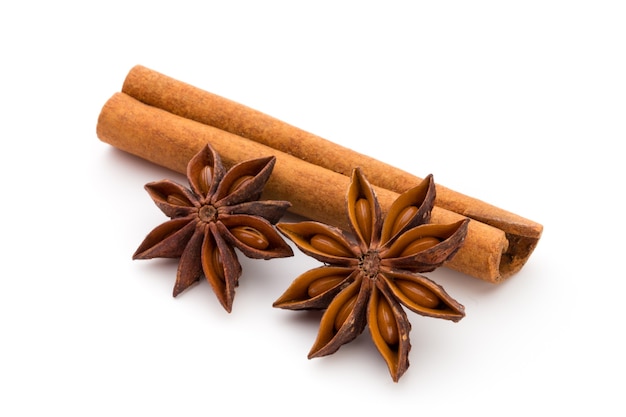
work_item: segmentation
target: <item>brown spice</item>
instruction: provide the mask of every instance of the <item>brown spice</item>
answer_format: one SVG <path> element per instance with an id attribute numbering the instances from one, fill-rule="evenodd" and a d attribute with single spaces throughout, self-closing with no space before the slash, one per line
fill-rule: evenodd
<path id="1" fill-rule="evenodd" d="M 196 282 L 204 275 L 224 308 L 230 313 L 242 269 L 234 247 L 250 258 L 267 259 L 292 256 L 293 252 L 290 247 L 280 236 L 273 226 L 283 215 L 291 204 L 286 201 L 258 201 L 275 164 L 275 157 L 272 156 L 240 162 L 226 172 L 219 155 L 207 144 L 190 161 L 187 167 L 187 175 L 191 189 L 168 180 L 164 180 L 147 184 L 146 189 L 155 203 L 170 219 L 150 232 L 133 255 L 133 259 L 170 258 L 180 258 L 173 295 L 176 296 Z"/>
<path id="2" fill-rule="evenodd" d="M 347 208 L 351 234 L 319 222 L 279 223 L 277 228 L 297 245 L 301 251 L 326 265 L 301 274 L 274 304 L 275 307 L 295 310 L 324 309 L 317 338 L 309 354 L 309 359 L 335 353 L 340 347 L 356 338 L 367 326 L 378 350 L 385 360 L 394 381 L 398 381 L 409 366 L 408 356 L 410 349 L 409 333 L 411 326 L 402 305 L 421 315 L 457 321 L 464 317 L 464 307 L 453 299 L 438 285 L 419 273 L 432 271 L 452 258 L 462 245 L 466 235 L 469 219 L 443 225 L 428 224 L 435 197 L 434 179 L 430 175 L 417 186 L 401 195 L 395 200 L 384 218 L 374 191 L 360 169 L 354 169 L 347 197 Z"/>
<path id="3" fill-rule="evenodd" d="M 226 166 L 265 155 L 275 155 L 276 163 L 271 177 L 264 189 L 262 199 L 291 201 L 291 211 L 307 218 L 349 230 L 345 217 L 345 194 L 350 178 L 255 142 L 210 126 L 193 121 L 145 104 L 123 93 L 115 93 L 104 105 L 98 118 L 97 135 L 99 139 L 117 148 L 178 172 L 185 173 L 188 161 L 208 143 L 221 155 Z M 510 260 L 504 255 L 509 244 L 503 231 L 474 220 L 470 220 L 464 245 L 446 266 L 477 278 L 492 282 L 499 282 L 502 278 L 502 264 Z M 465 219 L 465 217 L 438 207 L 433 207 L 431 221 L 436 224 L 449 224 Z M 382 211 L 386 213 L 399 194 L 380 187 L 375 188 Z"/>
<path id="4" fill-rule="evenodd" d="M 306 161 L 348 176 L 354 167 L 361 167 L 373 185 L 399 193 L 403 192 L 419 183 L 422 179 L 400 169 L 317 136 L 256 110 L 164 75 L 155 71 L 139 65 L 130 69 L 121 90 L 143 102 L 179 115 L 255 141 Z M 438 184 L 436 206 L 497 228 L 503 231 L 508 241 L 506 252 L 502 256 L 497 274 L 488 279 L 497 283 L 520 270 L 533 252 L 542 234 L 542 225 L 518 215 L 455 191 Z"/>

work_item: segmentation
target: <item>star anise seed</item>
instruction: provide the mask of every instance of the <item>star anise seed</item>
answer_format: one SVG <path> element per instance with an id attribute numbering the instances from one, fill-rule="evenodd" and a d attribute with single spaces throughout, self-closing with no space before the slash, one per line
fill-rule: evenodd
<path id="1" fill-rule="evenodd" d="M 456 322 L 464 317 L 464 307 L 448 295 L 441 286 L 419 274 L 434 270 L 453 257 L 461 246 L 467 233 L 468 220 L 446 225 L 429 224 L 435 197 L 435 186 L 432 175 L 425 178 L 420 184 L 400 195 L 392 205 L 384 218 L 374 190 L 358 167 L 353 173 L 347 196 L 347 210 L 352 233 L 319 222 L 279 223 L 276 227 L 299 247 L 301 251 L 325 264 L 300 275 L 274 303 L 274 307 L 296 310 L 317 309 L 324 310 L 317 337 L 309 354 L 309 358 L 332 354 L 344 344 L 356 338 L 367 326 L 375 345 L 387 364 L 393 380 L 397 382 L 409 366 L 408 355 L 410 348 L 409 333 L 411 326 L 403 307 L 421 315 L 450 320 Z"/>
<path id="2" fill-rule="evenodd" d="M 235 248 L 249 258 L 266 259 L 293 256 L 293 251 L 274 227 L 291 204 L 286 201 L 259 200 L 264 187 L 269 178 L 276 160 L 273 156 L 241 162 L 226 171 L 218 154 L 208 144 L 190 160 L 187 168 L 188 188 L 168 180 L 159 181 L 147 184 L 145 188 L 155 203 L 170 220 L 154 228 L 136 250 L 133 259 L 168 258 L 180 258 L 173 294 L 175 297 L 204 276 L 210 284 L 223 307 L 230 313 L 238 281 L 242 272 Z"/>

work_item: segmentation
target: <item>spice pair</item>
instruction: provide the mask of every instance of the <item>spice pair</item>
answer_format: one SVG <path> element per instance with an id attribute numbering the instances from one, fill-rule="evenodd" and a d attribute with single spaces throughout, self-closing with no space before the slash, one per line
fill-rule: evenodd
<path id="1" fill-rule="evenodd" d="M 132 259 L 180 258 L 173 295 L 177 295 L 205 276 L 223 307 L 230 312 L 241 271 L 235 248 L 249 258 L 266 259 L 293 256 L 293 251 L 276 229 L 296 244 L 302 252 L 325 264 L 301 274 L 274 303 L 274 307 L 296 310 L 315 309 L 324 311 L 317 336 L 308 358 L 330 355 L 358 336 L 367 327 L 376 346 L 386 362 L 393 380 L 397 382 L 408 367 L 410 323 L 402 306 L 422 315 L 456 321 L 464 317 L 464 307 L 448 295 L 442 287 L 420 274 L 434 270 L 452 257 L 464 242 L 468 220 L 446 225 L 429 224 L 436 188 L 431 174 L 417 186 L 400 195 L 384 217 L 373 189 L 359 168 L 354 169 L 347 195 L 347 213 L 352 233 L 319 222 L 277 223 L 291 205 L 288 201 L 260 200 L 263 189 L 270 176 L 276 160 L 273 156 L 240 162 L 226 172 L 220 157 L 210 145 L 206 145 L 188 164 L 187 173 L 190 189 L 168 180 L 149 183 L 145 187 L 156 204 L 170 219 L 150 232 L 134 254 Z"/>

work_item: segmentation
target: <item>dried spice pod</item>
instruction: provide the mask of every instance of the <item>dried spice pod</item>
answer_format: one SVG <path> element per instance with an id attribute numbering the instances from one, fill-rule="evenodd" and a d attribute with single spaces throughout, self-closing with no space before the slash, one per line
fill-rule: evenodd
<path id="1" fill-rule="evenodd" d="M 330 355 L 358 336 L 367 326 L 376 347 L 386 362 L 393 380 L 397 382 L 409 366 L 408 355 L 410 348 L 409 333 L 411 326 L 403 307 L 422 315 L 456 322 L 464 317 L 464 307 L 447 294 L 442 287 L 418 273 L 431 271 L 449 261 L 462 245 L 466 235 L 469 219 L 449 224 L 428 224 L 435 197 L 435 187 L 432 174 L 425 178 L 420 184 L 400 195 L 392 205 L 384 218 L 374 190 L 358 167 L 353 171 L 347 195 L 347 215 L 353 234 L 348 234 L 340 229 L 317 222 L 278 223 L 276 227 L 299 247 L 300 251 L 326 264 L 299 275 L 274 303 L 274 307 L 296 310 L 325 309 L 317 336 L 308 358 Z"/>
<path id="2" fill-rule="evenodd" d="M 258 200 L 271 174 L 275 161 L 274 156 L 240 162 L 226 172 L 219 156 L 210 145 L 206 146 L 190 160 L 187 168 L 188 188 L 168 180 L 164 180 L 147 184 L 145 188 L 155 203 L 170 220 L 158 226 L 149 233 L 133 255 L 133 259 L 147 259 L 161 257 L 180 258 L 173 294 L 175 297 L 204 276 L 210 284 L 223 307 L 230 312 L 242 269 L 234 249 L 238 249 L 248 258 L 267 259 L 292 256 L 293 251 L 273 226 L 291 205 L 286 201 Z"/>
<path id="3" fill-rule="evenodd" d="M 300 275 L 274 304 L 274 306 L 294 310 L 317 309 L 325 309 L 336 294 L 352 282 L 356 273 L 353 266 L 348 267 L 331 265 L 328 265 L 310 270 Z"/>

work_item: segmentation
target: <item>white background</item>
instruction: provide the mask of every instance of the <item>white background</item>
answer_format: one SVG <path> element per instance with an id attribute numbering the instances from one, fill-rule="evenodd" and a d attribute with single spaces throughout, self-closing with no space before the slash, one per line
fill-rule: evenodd
<path id="1" fill-rule="evenodd" d="M 137 2 L 5 2 L 0 8 L 0 98 L 2 255 L 0 302 L 0 415 L 203 415 L 246 412 L 321 416 L 348 413 L 436 415 L 568 415 L 624 415 L 624 371 L 624 211 L 623 207 L 624 153 L 620 145 L 626 137 L 626 8 L 621 1 L 479 1 L 279 2 L 275 1 Z M 270 307 L 296 276 L 319 263 L 298 253 L 292 258 L 265 262 L 242 259 L 244 271 L 231 315 L 224 312 L 205 281 L 173 299 L 176 261 L 131 261 L 131 255 L 147 233 L 166 219 L 143 190 L 144 183 L 165 178 L 185 181 L 178 175 L 125 154 L 99 141 L 94 132 L 99 111 L 136 63 L 263 111 L 304 129 L 422 176 L 432 172 L 437 182 L 544 224 L 544 236 L 524 269 L 499 287 L 444 269 L 428 274 L 466 307 L 467 316 L 456 324 L 411 314 L 411 368 L 396 384 L 366 334 L 328 358 L 306 359 L 317 332 L 318 318 Z"/>

